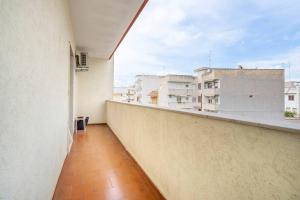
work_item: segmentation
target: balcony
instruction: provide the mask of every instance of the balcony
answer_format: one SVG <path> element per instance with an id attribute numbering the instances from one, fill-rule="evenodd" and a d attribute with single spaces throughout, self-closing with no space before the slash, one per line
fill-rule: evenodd
<path id="1" fill-rule="evenodd" d="M 227 199 L 233 200 L 248 199 L 300 199 L 300 125 L 289 126 L 279 123 L 271 123 L 211 114 L 193 112 L 109 101 L 112 97 L 114 68 L 114 53 L 147 3 L 147 0 L 132 0 L 128 1 L 112 0 L 71 0 L 15 1 L 1 1 L 1 52 L 1 99 L 0 170 L 0 199 L 27 199 L 31 200 L 64 199 L 137 199 L 204 200 Z M 89 116 L 92 124 L 85 135 L 74 134 L 74 118 L 82 115 Z M 76 54 L 81 51 L 86 52 L 88 61 L 88 72 L 74 72 L 77 65 Z"/>
<path id="2" fill-rule="evenodd" d="M 203 111 L 204 110 L 211 111 L 217 111 L 219 106 L 220 105 L 216 104 L 203 103 L 202 106 Z"/>
<path id="3" fill-rule="evenodd" d="M 205 96 L 214 96 L 219 94 L 220 92 L 220 88 L 206 88 L 202 90 L 202 94 Z"/>
<path id="4" fill-rule="evenodd" d="M 65 161 L 53 198 L 54 200 L 69 199 L 85 199 L 89 200 L 96 199 L 147 199 L 160 200 L 164 199 L 153 184 L 134 160 L 122 145 L 114 134 L 107 125 L 92 125 L 87 127 L 87 133 L 75 135 L 72 149 Z"/>
<path id="5" fill-rule="evenodd" d="M 182 96 L 192 96 L 194 95 L 194 91 L 196 90 L 192 89 L 169 89 L 169 95 Z"/>

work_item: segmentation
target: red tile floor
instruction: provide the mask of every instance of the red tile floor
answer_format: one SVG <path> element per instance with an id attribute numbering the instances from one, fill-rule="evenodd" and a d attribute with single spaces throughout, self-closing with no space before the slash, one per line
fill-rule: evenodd
<path id="1" fill-rule="evenodd" d="M 55 200 L 94 200 L 92 199 L 101 200 L 159 200 L 164 199 L 163 197 L 136 163 L 124 148 L 110 129 L 105 125 L 92 125 L 87 127 L 87 134 L 75 134 L 72 148 L 70 153 L 67 157 L 60 175 L 53 198 Z"/>

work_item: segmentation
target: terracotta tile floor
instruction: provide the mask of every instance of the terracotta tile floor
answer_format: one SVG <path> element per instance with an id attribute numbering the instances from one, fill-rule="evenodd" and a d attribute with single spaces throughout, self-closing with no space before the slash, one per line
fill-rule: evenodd
<path id="1" fill-rule="evenodd" d="M 75 200 L 79 199 L 90 200 L 94 199 L 99 200 L 149 200 L 164 199 L 155 187 L 141 169 L 125 150 L 111 130 L 105 125 L 91 125 L 93 126 L 88 126 L 86 134 L 75 134 L 72 149 L 65 161 L 53 198 L 55 200 Z"/>

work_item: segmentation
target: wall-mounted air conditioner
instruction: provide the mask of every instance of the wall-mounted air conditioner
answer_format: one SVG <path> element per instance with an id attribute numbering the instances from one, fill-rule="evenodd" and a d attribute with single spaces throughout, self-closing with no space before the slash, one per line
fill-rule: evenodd
<path id="1" fill-rule="evenodd" d="M 77 72 L 88 71 L 88 54 L 85 52 L 79 52 L 77 53 L 76 54 L 76 70 Z"/>

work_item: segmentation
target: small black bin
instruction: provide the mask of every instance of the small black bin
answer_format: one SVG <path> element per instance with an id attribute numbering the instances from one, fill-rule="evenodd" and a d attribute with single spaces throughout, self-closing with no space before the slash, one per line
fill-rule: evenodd
<path id="1" fill-rule="evenodd" d="M 82 117 L 78 117 L 77 120 L 77 130 L 85 130 L 85 126 L 87 126 L 89 119 L 89 117 L 84 117 L 86 118 Z"/>

